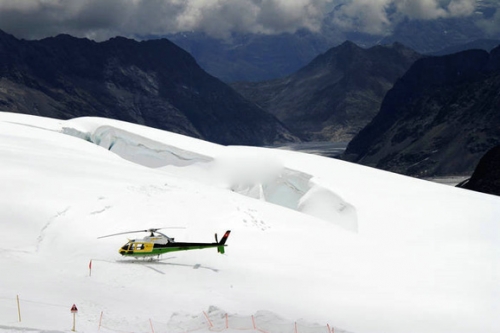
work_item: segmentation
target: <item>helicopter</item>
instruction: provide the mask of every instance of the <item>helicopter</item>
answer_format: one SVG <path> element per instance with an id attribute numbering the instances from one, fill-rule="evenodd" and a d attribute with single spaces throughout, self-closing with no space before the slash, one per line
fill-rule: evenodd
<path id="1" fill-rule="evenodd" d="M 217 253 L 225 254 L 224 247 L 231 231 L 227 230 L 219 243 L 217 235 L 215 233 L 215 243 L 203 243 L 177 242 L 172 238 L 158 231 L 158 230 L 166 228 L 151 228 L 149 229 L 123 232 L 99 237 L 97 239 L 114 236 L 132 233 L 146 232 L 151 233 L 142 239 L 134 239 L 130 240 L 118 250 L 121 255 L 127 257 L 133 257 L 137 258 L 142 257 L 148 257 L 159 256 L 165 253 L 171 252 L 210 248 L 217 248 Z"/>

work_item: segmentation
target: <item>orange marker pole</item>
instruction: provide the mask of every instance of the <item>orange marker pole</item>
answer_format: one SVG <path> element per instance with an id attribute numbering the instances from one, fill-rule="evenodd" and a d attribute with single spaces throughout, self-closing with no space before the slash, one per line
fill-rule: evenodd
<path id="1" fill-rule="evenodd" d="M 102 323 L 103 311 L 101 311 L 99 322 L 99 325 L 98 330 L 100 330 L 101 324 Z"/>
<path id="2" fill-rule="evenodd" d="M 213 325 L 209 317 L 205 311 L 203 311 L 204 314 L 208 322 L 209 326 L 209 327 L 213 327 Z"/>
<path id="3" fill-rule="evenodd" d="M 154 333 L 154 329 L 151 319 L 149 319 L 150 324 L 152 332 L 153 333 Z"/>

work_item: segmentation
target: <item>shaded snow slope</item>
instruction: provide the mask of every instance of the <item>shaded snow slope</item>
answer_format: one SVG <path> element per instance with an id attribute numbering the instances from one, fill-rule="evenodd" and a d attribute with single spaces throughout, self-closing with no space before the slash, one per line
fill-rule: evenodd
<path id="1" fill-rule="evenodd" d="M 28 327 L 39 330 L 66 331 L 71 328 L 70 306 L 74 303 L 79 307 L 77 332 L 95 332 L 103 312 L 107 328 L 117 331 L 149 332 L 149 322 L 168 322 L 176 313 L 197 314 L 214 306 L 233 314 L 250 315 L 265 310 L 292 321 L 302 320 L 323 325 L 327 323 L 356 333 L 375 332 L 497 333 L 499 328 L 500 281 L 500 198 L 402 176 L 332 159 L 288 151 L 246 147 L 224 147 L 170 133 L 106 119 L 86 118 L 63 121 L 0 112 L 0 228 L 3 237 L 0 246 L 0 266 L 6 268 L 0 276 L 0 324 L 12 328 Z M 214 249 L 173 253 L 156 262 L 126 260 L 116 252 L 127 239 L 126 235 L 97 240 L 99 236 L 118 232 L 165 226 L 186 227 L 165 232 L 180 241 L 212 242 L 215 234 L 232 229 L 225 255 L 219 255 Z M 18 323 L 16 295 L 20 296 L 23 313 L 22 323 Z M 92 258 L 92 277 L 87 269 Z"/>

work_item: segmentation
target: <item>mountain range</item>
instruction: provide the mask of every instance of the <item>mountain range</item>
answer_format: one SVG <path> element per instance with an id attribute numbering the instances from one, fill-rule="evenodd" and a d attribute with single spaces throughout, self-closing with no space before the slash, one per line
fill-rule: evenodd
<path id="1" fill-rule="evenodd" d="M 379 112 L 367 126 L 349 143 L 343 157 L 347 160 L 399 173 L 420 177 L 447 175 L 471 174 L 481 157 L 490 149 L 500 143 L 500 115 L 499 111 L 500 99 L 500 46 L 489 53 L 483 50 L 471 50 L 440 57 L 428 57 L 417 60 L 413 65 L 385 96 Z"/>
<path id="2" fill-rule="evenodd" d="M 421 55 L 399 43 L 383 46 L 377 45 L 366 50 L 348 41 L 318 56 L 306 66 L 289 76 L 274 80 L 259 82 L 240 82 L 230 85 L 246 98 L 254 102 L 274 115 L 296 134 L 306 141 L 348 141 L 370 122 L 377 113 L 385 94 L 393 85 Z"/>
<path id="3" fill-rule="evenodd" d="M 191 55 L 166 39 L 137 42 L 126 38 L 118 37 L 99 43 L 86 39 L 75 38 L 68 35 L 61 35 L 37 41 L 20 40 L 0 31 L 0 110 L 66 119 L 84 116 L 98 116 L 127 121 L 167 130 L 222 144 L 262 145 L 299 140 L 275 117 L 244 98 L 219 80 L 202 70 Z"/>
<path id="4" fill-rule="evenodd" d="M 190 53 L 206 71 L 226 82 L 249 81 L 253 82 L 270 80 L 290 75 L 305 66 L 317 56 L 348 40 L 366 49 L 375 45 L 385 45 L 399 42 L 421 54 L 446 53 L 455 53 L 457 47 L 481 39 L 494 39 L 499 45 L 500 41 L 497 35 L 488 33 L 481 25 L 495 15 L 499 4 L 496 0 L 480 0 L 475 5 L 474 15 L 428 19 L 399 19 L 388 32 L 381 34 L 363 32 L 363 29 L 354 22 L 350 28 L 337 25 L 336 18 L 340 17 L 348 1 L 339 1 L 324 18 L 318 31 L 300 29 L 292 33 L 270 34 L 233 33 L 227 38 L 217 38 L 198 32 L 185 32 L 167 35 L 166 37 Z M 478 46 L 489 51 L 491 44 Z"/>
<path id="5" fill-rule="evenodd" d="M 500 84 L 499 47 L 491 51 L 471 50 L 445 56 L 424 56 L 400 44 L 362 48 L 351 42 L 346 42 L 320 55 L 303 68 L 284 78 L 261 82 L 234 82 L 231 87 L 205 72 L 188 53 L 166 39 L 139 42 L 121 37 L 98 43 L 65 35 L 34 41 L 20 40 L 2 32 L 0 36 L 0 110 L 66 119 L 85 116 L 107 117 L 141 124 L 227 145 L 249 145 L 260 146 L 301 141 L 350 141 L 343 159 L 417 177 L 441 175 L 470 175 L 482 155 L 492 147 L 500 143 L 498 112 Z"/>

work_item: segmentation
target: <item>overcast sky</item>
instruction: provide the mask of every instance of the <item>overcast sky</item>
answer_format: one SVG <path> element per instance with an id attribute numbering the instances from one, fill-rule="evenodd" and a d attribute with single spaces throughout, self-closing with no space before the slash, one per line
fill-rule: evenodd
<path id="1" fill-rule="evenodd" d="M 472 15 L 480 0 L 0 0 L 0 29 L 12 34 L 19 38 L 34 39 L 65 33 L 80 37 L 86 37 L 97 40 L 104 40 L 117 35 L 133 37 L 148 35 L 161 35 L 183 31 L 203 31 L 213 36 L 224 37 L 233 32 L 273 33 L 292 32 L 300 28 L 318 30 L 326 14 L 333 8 L 339 5 L 332 19 L 333 23 L 342 28 L 349 30 L 355 27 L 359 30 L 374 34 L 386 34 L 396 22 L 404 18 L 415 19 L 432 19 Z M 500 10 L 490 22 L 483 22 L 483 27 L 493 32 L 500 32 Z"/>

